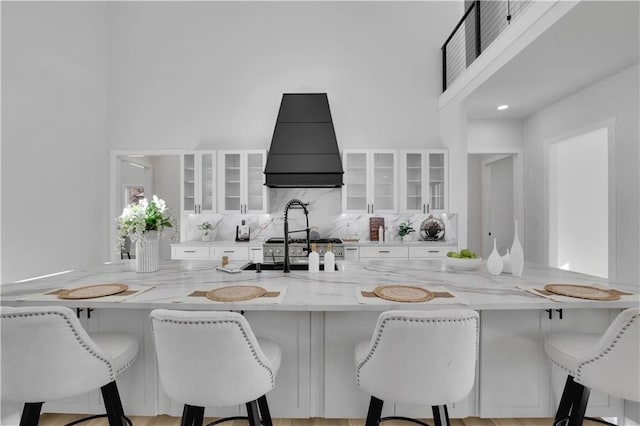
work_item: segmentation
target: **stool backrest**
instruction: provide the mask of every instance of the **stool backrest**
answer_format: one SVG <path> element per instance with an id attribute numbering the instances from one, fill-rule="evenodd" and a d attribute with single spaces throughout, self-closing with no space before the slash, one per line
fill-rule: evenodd
<path id="1" fill-rule="evenodd" d="M 211 406 L 230 406 L 244 403 L 260 398 L 275 386 L 275 375 L 268 359 L 259 346 L 258 342 L 247 321 L 242 315 L 232 312 L 200 311 L 183 311 L 159 309 L 151 312 L 151 322 L 156 349 L 161 386 L 171 398 L 183 404 L 206 407 Z"/>
<path id="2" fill-rule="evenodd" d="M 599 341 L 594 351 L 579 361 L 575 379 L 580 383 L 588 387 L 599 390 L 619 398 L 635 401 L 640 401 L 640 308 L 632 308 L 624 311 L 617 316 Z"/>
<path id="3" fill-rule="evenodd" d="M 79 395 L 101 387 L 115 379 L 115 373 L 109 358 L 93 341 L 82 327 L 75 313 L 68 307 L 2 307 L 0 324 L 2 348 L 1 366 L 2 376 L 2 398 L 10 401 L 23 402 L 39 402 Z"/>
<path id="4" fill-rule="evenodd" d="M 467 309 L 457 310 L 417 311 L 387 311 L 380 315 L 370 344 L 368 354 L 356 367 L 357 382 L 369 391 L 374 396 L 385 401 L 409 404 L 442 405 L 463 399 L 471 390 L 475 380 L 475 367 L 477 358 L 479 327 L 479 316 L 477 312 Z"/>

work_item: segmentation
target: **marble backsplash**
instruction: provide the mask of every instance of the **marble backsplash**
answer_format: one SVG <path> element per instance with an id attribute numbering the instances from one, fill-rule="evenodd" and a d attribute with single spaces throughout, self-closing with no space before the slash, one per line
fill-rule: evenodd
<path id="1" fill-rule="evenodd" d="M 184 241 L 199 240 L 202 232 L 196 227 L 207 220 L 216 228 L 210 233 L 212 241 L 235 241 L 236 226 L 244 219 L 250 228 L 252 241 L 263 241 L 273 236 L 284 236 L 284 208 L 289 200 L 297 198 L 308 205 L 310 227 L 318 231 L 321 237 L 333 237 L 345 239 L 358 239 L 362 242 L 369 241 L 369 218 L 375 216 L 385 217 L 385 225 L 391 237 L 387 241 L 399 241 L 398 228 L 400 223 L 409 221 L 417 232 L 410 235 L 413 240 L 419 240 L 418 232 L 420 225 L 429 215 L 421 214 L 410 215 L 394 214 L 343 214 L 341 206 L 341 189 L 337 188 L 325 189 L 309 188 L 273 189 L 269 190 L 269 214 L 190 214 L 181 218 L 182 233 Z M 445 241 L 455 241 L 457 237 L 457 215 L 449 214 L 439 218 L 445 222 Z M 289 231 L 303 229 L 306 225 L 303 210 L 289 210 Z M 304 233 L 298 235 L 303 238 Z"/>

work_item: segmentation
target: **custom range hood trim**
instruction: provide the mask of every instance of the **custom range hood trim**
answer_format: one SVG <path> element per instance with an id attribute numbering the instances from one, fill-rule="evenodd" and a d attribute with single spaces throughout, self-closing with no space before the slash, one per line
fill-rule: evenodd
<path id="1" fill-rule="evenodd" d="M 283 95 L 264 172 L 266 186 L 274 188 L 334 188 L 343 186 L 343 169 L 326 93 L 293 93 Z"/>

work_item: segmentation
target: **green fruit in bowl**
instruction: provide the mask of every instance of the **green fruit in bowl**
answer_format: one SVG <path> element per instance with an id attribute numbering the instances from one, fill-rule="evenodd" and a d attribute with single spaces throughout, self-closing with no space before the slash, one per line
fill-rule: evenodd
<path id="1" fill-rule="evenodd" d="M 453 258 L 460 258 L 462 257 L 459 253 L 451 251 L 447 253 L 447 256 Z"/>
<path id="2" fill-rule="evenodd" d="M 464 257 L 468 258 L 472 257 L 473 253 L 468 249 L 464 249 L 460 251 L 461 256 Z"/>

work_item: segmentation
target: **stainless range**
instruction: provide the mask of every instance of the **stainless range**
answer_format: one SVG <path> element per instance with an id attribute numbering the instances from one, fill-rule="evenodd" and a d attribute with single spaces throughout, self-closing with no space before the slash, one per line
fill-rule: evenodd
<path id="1" fill-rule="evenodd" d="M 282 263 L 284 260 L 284 246 L 285 248 L 284 238 L 276 237 L 269 239 L 263 244 L 264 264 L 275 263 Z M 321 262 L 323 262 L 324 253 L 327 251 L 327 247 L 330 243 L 336 260 L 344 260 L 344 245 L 341 239 L 335 238 L 322 238 L 315 240 L 311 240 L 310 243 L 316 243 L 316 249 L 320 257 Z M 291 264 L 308 263 L 308 248 L 306 239 L 290 239 L 288 243 L 289 257 Z"/>

